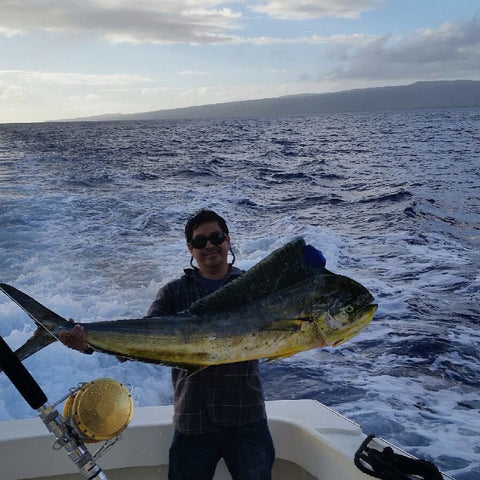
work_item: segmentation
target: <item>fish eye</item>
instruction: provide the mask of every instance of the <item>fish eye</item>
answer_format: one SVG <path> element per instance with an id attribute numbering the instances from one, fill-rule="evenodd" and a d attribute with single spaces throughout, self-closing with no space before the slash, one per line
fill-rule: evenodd
<path id="1" fill-rule="evenodd" d="M 354 307 L 351 305 L 349 305 L 345 307 L 344 310 L 345 313 L 349 314 L 354 312 Z"/>

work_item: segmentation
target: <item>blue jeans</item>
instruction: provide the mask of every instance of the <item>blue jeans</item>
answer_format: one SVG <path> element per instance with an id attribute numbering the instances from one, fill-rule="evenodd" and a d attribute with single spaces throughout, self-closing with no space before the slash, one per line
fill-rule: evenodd
<path id="1" fill-rule="evenodd" d="M 273 443 L 266 420 L 256 422 L 237 427 L 219 427 L 217 432 L 197 435 L 188 435 L 175 431 L 169 455 L 169 480 L 209 480 L 213 478 L 218 461 L 223 457 L 233 480 L 271 480 L 271 471 L 275 456 Z"/>

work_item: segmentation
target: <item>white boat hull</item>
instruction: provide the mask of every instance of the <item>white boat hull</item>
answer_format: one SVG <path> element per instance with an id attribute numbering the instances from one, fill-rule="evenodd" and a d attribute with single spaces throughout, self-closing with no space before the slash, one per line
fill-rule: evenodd
<path id="1" fill-rule="evenodd" d="M 366 436 L 359 426 L 315 400 L 287 400 L 267 402 L 269 423 L 276 450 L 276 459 L 273 471 L 274 480 L 292 479 L 305 480 L 319 479 L 326 480 L 367 480 L 372 478 L 358 470 L 353 461 L 354 454 Z M 167 478 L 168 452 L 173 432 L 171 420 L 173 412 L 172 405 L 136 408 L 132 421 L 119 442 L 97 462 L 110 480 L 146 480 Z M 64 450 L 54 451 L 51 446 L 54 438 L 39 419 L 27 419 L 0 423 L 0 463 L 2 480 L 38 479 L 74 480 L 82 478 Z M 216 471 L 215 480 L 231 479 L 222 461 Z M 89 449 L 93 452 L 97 449 L 91 445 Z"/>

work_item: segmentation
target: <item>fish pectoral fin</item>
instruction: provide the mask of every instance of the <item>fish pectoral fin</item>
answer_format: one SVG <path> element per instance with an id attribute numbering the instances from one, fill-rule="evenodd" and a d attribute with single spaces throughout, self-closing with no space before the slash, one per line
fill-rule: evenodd
<path id="1" fill-rule="evenodd" d="M 283 320 L 275 321 L 265 325 L 260 329 L 263 331 L 290 331 L 295 332 L 300 330 L 305 322 L 304 320 L 294 319 L 296 320 Z"/>

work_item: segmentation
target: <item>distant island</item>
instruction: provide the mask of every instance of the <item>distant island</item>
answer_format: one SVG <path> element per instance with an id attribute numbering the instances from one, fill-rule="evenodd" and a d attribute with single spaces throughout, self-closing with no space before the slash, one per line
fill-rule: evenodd
<path id="1" fill-rule="evenodd" d="M 129 114 L 108 114 L 59 121 L 112 121 L 135 120 L 186 119 L 264 117 L 326 113 L 365 112 L 391 111 L 438 108 L 480 107 L 480 81 L 457 80 L 455 81 L 423 81 L 404 86 L 393 86 L 350 90 L 332 93 L 291 95 L 274 98 L 240 101 Z"/>

